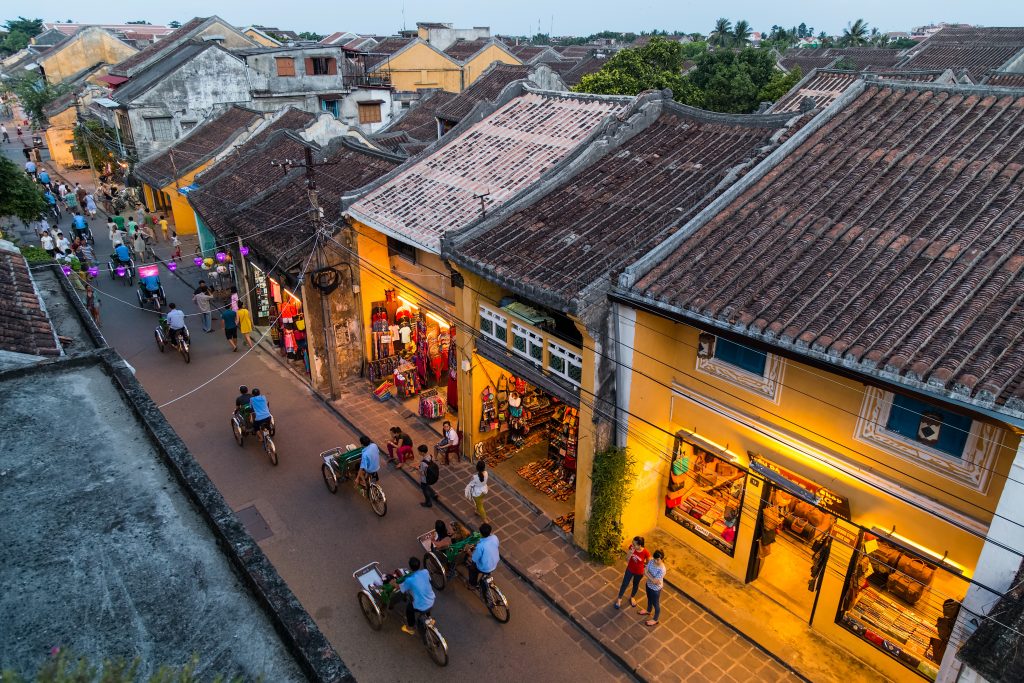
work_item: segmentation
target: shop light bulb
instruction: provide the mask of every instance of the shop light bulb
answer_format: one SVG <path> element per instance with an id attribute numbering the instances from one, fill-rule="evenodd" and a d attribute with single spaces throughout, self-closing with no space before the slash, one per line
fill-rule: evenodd
<path id="1" fill-rule="evenodd" d="M 193 260 L 195 264 L 197 267 L 201 266 L 203 262 L 203 258 L 199 256 L 195 256 Z"/>
<path id="2" fill-rule="evenodd" d="M 61 268 L 65 276 L 70 276 L 72 271 L 71 267 L 67 265 L 63 265 Z"/>
<path id="3" fill-rule="evenodd" d="M 89 268 L 88 267 L 87 272 L 90 277 L 97 277 L 99 273 L 99 268 L 94 266 Z"/>

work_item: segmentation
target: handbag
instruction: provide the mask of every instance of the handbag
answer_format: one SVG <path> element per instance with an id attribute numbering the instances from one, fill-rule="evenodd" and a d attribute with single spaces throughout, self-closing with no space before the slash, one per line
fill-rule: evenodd
<path id="1" fill-rule="evenodd" d="M 916 604 L 921 598 L 924 592 L 924 585 L 917 581 L 900 572 L 893 572 L 888 578 L 886 585 L 887 590 L 897 597 L 912 605 Z"/>
<path id="2" fill-rule="evenodd" d="M 923 584 L 930 584 L 935 572 L 935 567 L 917 558 L 907 555 L 902 555 L 897 562 L 897 569 L 901 572 Z"/>

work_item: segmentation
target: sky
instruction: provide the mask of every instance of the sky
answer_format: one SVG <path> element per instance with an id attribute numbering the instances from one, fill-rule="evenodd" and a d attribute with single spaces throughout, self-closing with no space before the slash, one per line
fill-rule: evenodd
<path id="1" fill-rule="evenodd" d="M 5 3 L 8 14 L 22 13 L 49 21 L 72 19 L 79 22 L 112 23 L 143 19 L 156 24 L 215 13 L 236 26 L 255 24 L 327 34 L 337 30 L 376 34 L 392 34 L 404 27 L 413 28 L 417 21 L 452 22 L 456 27 L 489 26 L 494 34 L 519 35 L 553 31 L 553 35 L 586 35 L 603 30 L 632 31 L 659 29 L 709 33 L 717 17 L 749 21 L 756 31 L 768 31 L 772 25 L 793 26 L 803 22 L 816 30 L 838 35 L 851 20 L 862 18 L 882 31 L 905 31 L 919 25 L 943 21 L 993 26 L 1024 26 L 1024 0 L 772 0 L 722 0 L 718 2 L 591 0 L 373 0 L 369 2 L 270 2 L 263 0 L 177 0 L 173 2 L 145 3 L 111 0 L 98 3 L 75 0 L 49 0 L 40 5 Z"/>

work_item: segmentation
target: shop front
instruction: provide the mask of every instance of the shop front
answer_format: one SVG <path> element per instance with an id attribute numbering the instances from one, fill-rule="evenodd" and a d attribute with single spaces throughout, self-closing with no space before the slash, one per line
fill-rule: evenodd
<path id="1" fill-rule="evenodd" d="M 266 334 L 264 342 L 271 344 L 277 353 L 288 361 L 289 365 L 309 381 L 310 375 L 310 364 L 306 325 L 301 291 L 286 273 L 269 273 L 251 257 L 246 260 L 247 272 L 250 282 L 250 309 L 253 319 L 254 335 L 262 336 Z"/>

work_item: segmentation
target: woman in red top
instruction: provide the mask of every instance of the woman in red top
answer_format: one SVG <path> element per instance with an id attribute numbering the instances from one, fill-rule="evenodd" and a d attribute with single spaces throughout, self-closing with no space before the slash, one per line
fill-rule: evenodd
<path id="1" fill-rule="evenodd" d="M 643 576 L 646 565 L 651 557 L 650 552 L 644 547 L 645 543 L 644 538 L 640 536 L 636 536 L 627 550 L 629 556 L 624 576 L 614 605 L 615 609 L 620 609 L 622 598 L 628 585 L 632 580 L 632 589 L 630 597 L 630 606 L 637 606 L 635 598 L 637 594 L 640 581 Z"/>

